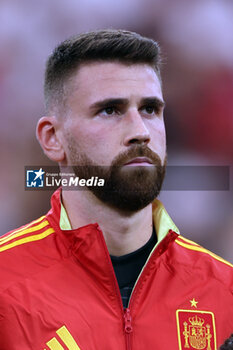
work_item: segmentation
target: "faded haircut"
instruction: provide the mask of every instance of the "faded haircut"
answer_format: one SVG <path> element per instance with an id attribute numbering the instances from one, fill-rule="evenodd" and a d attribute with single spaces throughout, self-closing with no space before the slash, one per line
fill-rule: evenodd
<path id="1" fill-rule="evenodd" d="M 44 88 L 45 106 L 47 113 L 62 106 L 65 107 L 65 85 L 68 81 L 81 65 L 94 62 L 117 62 L 125 64 L 148 64 L 154 69 L 161 83 L 160 68 L 161 59 L 160 56 L 160 51 L 158 43 L 151 39 L 142 36 L 134 32 L 122 30 L 107 29 L 84 33 L 74 36 L 64 41 L 54 49 L 53 53 L 49 56 L 46 65 Z"/>

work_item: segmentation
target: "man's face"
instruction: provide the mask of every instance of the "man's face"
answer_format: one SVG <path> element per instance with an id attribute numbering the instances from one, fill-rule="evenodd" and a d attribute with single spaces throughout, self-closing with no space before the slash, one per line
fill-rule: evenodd
<path id="1" fill-rule="evenodd" d="M 77 176 L 87 178 L 94 176 L 105 178 L 105 187 L 94 187 L 90 189 L 98 198 L 116 208 L 131 211 L 138 211 L 153 201 L 160 191 L 165 171 L 166 146 L 165 129 L 163 117 L 163 99 L 160 82 L 154 70 L 146 64 L 138 64 L 128 65 L 112 62 L 97 62 L 81 66 L 70 83 L 70 93 L 66 100 L 67 112 L 63 123 L 64 145 L 68 165 L 73 165 Z"/>

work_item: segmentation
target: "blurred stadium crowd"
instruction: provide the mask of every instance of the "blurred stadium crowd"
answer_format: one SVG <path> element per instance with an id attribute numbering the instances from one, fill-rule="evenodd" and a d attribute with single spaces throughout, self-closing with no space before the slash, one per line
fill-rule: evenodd
<path id="1" fill-rule="evenodd" d="M 194 240 L 227 259 L 233 262 L 233 237 L 232 233 L 233 221 L 232 211 L 233 207 L 233 63 L 233 2 L 229 0 L 171 0 L 49 0 L 32 1 L 28 0 L 0 0 L 0 103 L 1 117 L 0 138 L 1 160 L 1 177 L 0 186 L 2 207 L 0 212 L 1 234 L 25 223 L 45 213 L 49 207 L 50 191 L 24 191 L 24 165 L 46 165 L 50 164 L 41 151 L 35 137 L 35 128 L 38 118 L 44 114 L 43 99 L 43 75 L 46 58 L 51 52 L 55 45 L 71 35 L 84 31 L 111 27 L 131 30 L 153 38 L 160 43 L 163 54 L 163 86 L 166 105 L 165 115 L 168 140 L 168 164 L 183 165 L 227 165 L 231 167 L 231 187 L 229 191 L 163 191 L 160 197 L 179 228 L 185 236 Z"/>

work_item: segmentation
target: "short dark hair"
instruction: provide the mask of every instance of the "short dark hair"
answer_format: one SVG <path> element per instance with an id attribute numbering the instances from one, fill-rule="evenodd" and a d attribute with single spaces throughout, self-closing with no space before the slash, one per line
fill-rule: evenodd
<path id="1" fill-rule="evenodd" d="M 160 71 L 160 51 L 158 43 L 151 39 L 142 36 L 136 33 L 124 30 L 107 29 L 84 33 L 74 36 L 66 40 L 56 47 L 47 61 L 45 74 L 44 93 L 46 110 L 48 111 L 55 106 L 64 100 L 64 83 L 71 77 L 73 72 L 77 70 L 80 65 L 92 62 L 114 61 L 127 64 L 133 64 L 142 63 L 150 65 L 155 71 L 161 82 Z"/>

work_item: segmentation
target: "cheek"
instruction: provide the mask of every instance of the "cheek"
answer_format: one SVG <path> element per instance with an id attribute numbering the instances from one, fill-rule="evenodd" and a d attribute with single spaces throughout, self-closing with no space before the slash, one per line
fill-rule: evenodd
<path id="1" fill-rule="evenodd" d="M 158 153 L 162 160 L 164 160 L 166 153 L 166 136 L 165 127 L 164 123 L 161 122 L 159 123 L 151 129 L 151 144 L 154 150 Z"/>
<path id="2" fill-rule="evenodd" d="M 78 128 L 73 126 L 72 130 L 69 131 L 72 136 L 73 140 L 75 140 L 76 148 L 77 153 L 83 153 L 87 155 L 91 159 L 99 165 L 108 165 L 112 162 L 111 156 L 114 156 L 114 149 L 115 147 L 113 143 L 113 138 L 110 129 L 97 125 L 94 123 L 91 125 L 86 125 L 84 124 Z"/>
<path id="3" fill-rule="evenodd" d="M 104 142 L 104 130 L 93 124 L 87 123 L 85 121 L 81 120 L 80 122 L 69 125 L 69 133 L 75 141 L 78 146 L 83 150 L 91 147 L 95 148 L 97 147 Z"/>
<path id="4" fill-rule="evenodd" d="M 162 143 L 163 140 L 165 144 L 166 142 L 166 135 L 165 128 L 164 124 L 162 124 L 160 125 L 159 126 L 157 129 L 156 128 L 158 136 Z"/>

